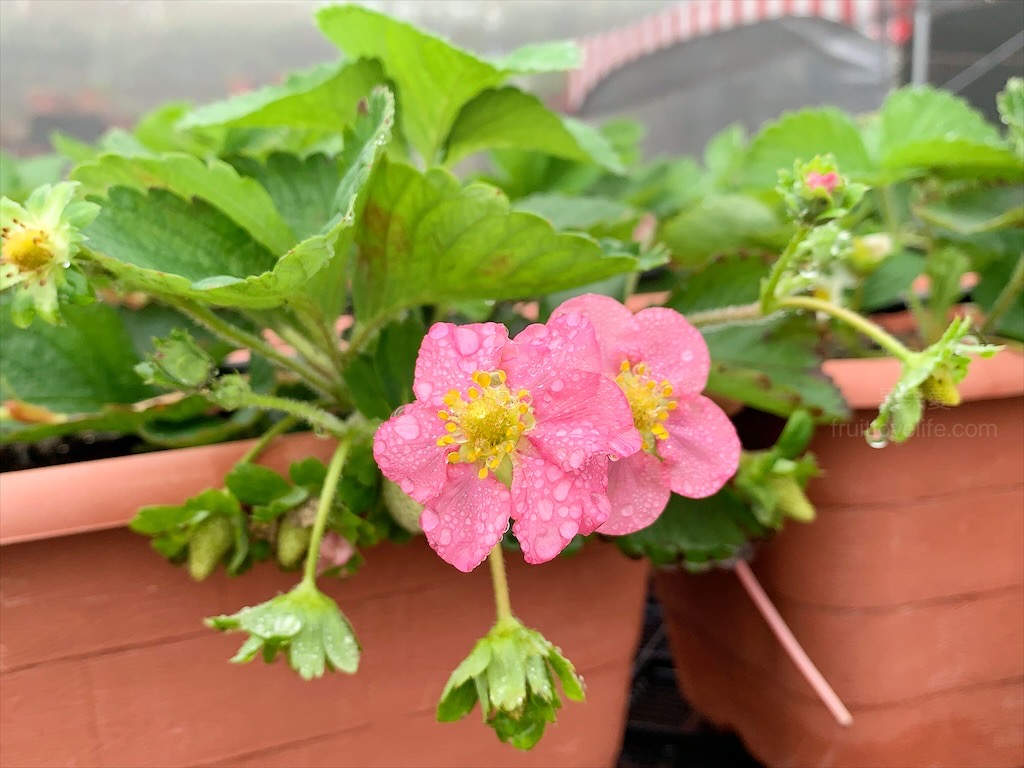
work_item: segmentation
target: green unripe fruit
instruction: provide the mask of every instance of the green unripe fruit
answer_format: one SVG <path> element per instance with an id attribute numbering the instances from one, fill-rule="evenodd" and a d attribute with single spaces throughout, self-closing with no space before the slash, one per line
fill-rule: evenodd
<path id="1" fill-rule="evenodd" d="M 276 546 L 276 553 L 278 562 L 283 568 L 288 569 L 296 567 L 307 553 L 311 538 L 312 528 L 301 526 L 292 521 L 292 515 L 286 515 L 281 521 L 277 531 Z"/>
<path id="2" fill-rule="evenodd" d="M 397 484 L 385 478 L 383 483 L 382 496 L 386 508 L 396 522 L 403 528 L 411 533 L 420 533 L 421 529 L 419 522 L 423 506 L 404 493 Z"/>
<path id="3" fill-rule="evenodd" d="M 195 581 L 203 581 L 213 573 L 217 565 L 230 550 L 234 541 L 234 527 L 229 519 L 223 516 L 215 515 L 203 521 L 195 528 L 189 541 L 188 560 L 189 573 Z"/>

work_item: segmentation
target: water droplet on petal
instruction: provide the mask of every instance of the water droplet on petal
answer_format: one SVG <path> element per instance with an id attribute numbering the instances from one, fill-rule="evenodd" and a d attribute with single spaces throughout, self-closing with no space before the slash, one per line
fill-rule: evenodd
<path id="1" fill-rule="evenodd" d="M 564 381 L 561 379 L 554 379 L 550 384 L 551 391 L 556 392 L 560 392 L 564 387 Z"/>
<path id="2" fill-rule="evenodd" d="M 447 325 L 443 323 L 437 323 L 429 329 L 428 335 L 434 339 L 444 339 L 448 334 L 449 330 Z"/>
<path id="3" fill-rule="evenodd" d="M 460 353 L 467 356 L 476 353 L 480 347 L 480 341 L 476 333 L 467 328 L 456 328 L 455 334 L 456 346 Z"/>
<path id="4" fill-rule="evenodd" d="M 541 520 L 546 522 L 550 520 L 554 511 L 554 506 L 552 501 L 546 498 L 540 500 L 537 505 L 538 513 Z"/>
<path id="5" fill-rule="evenodd" d="M 420 527 L 425 532 L 429 532 L 436 528 L 440 521 L 438 515 L 431 510 L 426 509 L 421 513 L 420 520 Z"/>
<path id="6" fill-rule="evenodd" d="M 552 490 L 552 495 L 555 500 L 559 502 L 565 501 L 568 496 L 569 491 L 571 487 L 571 482 L 568 480 L 563 480 Z"/>
<path id="7" fill-rule="evenodd" d="M 575 536 L 579 529 L 578 523 L 572 520 L 566 520 L 560 524 L 559 529 L 560 534 L 566 539 L 571 539 Z"/>
<path id="8" fill-rule="evenodd" d="M 393 428 L 396 434 L 406 440 L 414 440 L 418 438 L 421 432 L 419 424 L 413 416 L 409 415 L 400 415 L 393 421 Z"/>

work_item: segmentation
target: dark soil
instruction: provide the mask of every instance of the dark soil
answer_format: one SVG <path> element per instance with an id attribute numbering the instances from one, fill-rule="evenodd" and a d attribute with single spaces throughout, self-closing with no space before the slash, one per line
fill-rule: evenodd
<path id="1" fill-rule="evenodd" d="M 44 440 L 36 443 L 13 443 L 0 446 L 0 472 L 12 471 L 123 456 L 136 452 L 145 444 L 141 439 L 131 436 L 96 434 L 84 434 L 74 436 Z"/>
<path id="2" fill-rule="evenodd" d="M 636 658 L 628 719 L 624 742 L 617 768 L 764 768 L 745 749 L 738 737 L 731 733 L 716 729 L 686 702 L 677 688 L 674 670 L 663 623 L 660 606 L 652 595 L 648 601 L 643 635 Z"/>

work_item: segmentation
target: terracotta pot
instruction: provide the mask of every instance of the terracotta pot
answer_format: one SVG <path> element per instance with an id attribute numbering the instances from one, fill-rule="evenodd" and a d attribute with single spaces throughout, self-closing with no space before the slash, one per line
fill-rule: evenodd
<path id="1" fill-rule="evenodd" d="M 694 576 L 675 571 L 656 574 L 656 588 L 666 613 L 680 683 L 690 701 L 718 724 L 737 730 L 753 753 L 770 766 L 1019 766 L 1024 764 L 1024 434 L 1024 356 L 1006 350 L 990 360 L 975 360 L 961 389 L 965 402 L 955 409 L 928 409 L 917 434 L 908 442 L 880 450 L 869 447 L 861 434 L 899 373 L 895 360 L 833 361 L 826 367 L 856 411 L 853 423 L 820 428 L 811 446 L 826 474 L 808 489 L 819 516 L 811 525 L 792 524 L 759 551 L 752 568 L 800 642 L 854 716 L 852 727 L 837 724 L 783 651 L 731 571 Z"/>
<path id="2" fill-rule="evenodd" d="M 494 620 L 487 568 L 465 576 L 446 565 L 419 539 L 406 545 L 370 549 L 363 571 L 350 581 L 324 584 L 352 621 L 364 649 L 361 669 L 356 676 L 333 675 L 305 684 L 280 664 L 227 664 L 242 639 L 204 629 L 200 619 L 257 603 L 291 587 L 297 578 L 265 563 L 236 580 L 219 573 L 200 585 L 160 559 L 143 539 L 122 528 L 140 504 L 176 502 L 219 481 L 249 443 L 234 443 L 5 474 L 0 479 L 0 612 L 0 719 L 3 723 L 3 765 L 187 766 L 612 766 L 619 750 L 647 580 L 646 565 L 624 559 L 613 547 L 595 543 L 578 555 L 533 568 L 510 556 L 510 589 L 520 617 L 564 649 L 588 682 L 588 702 L 567 705 L 535 751 L 524 753 L 503 744 L 473 716 L 457 724 L 436 724 L 433 710 L 448 675 Z M 332 444 L 305 434 L 281 438 L 265 455 L 265 463 L 281 471 L 295 457 L 330 454 Z"/>

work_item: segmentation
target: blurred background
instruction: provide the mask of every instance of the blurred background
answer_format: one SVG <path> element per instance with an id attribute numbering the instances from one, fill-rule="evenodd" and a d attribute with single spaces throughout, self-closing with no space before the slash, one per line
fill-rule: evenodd
<path id="1" fill-rule="evenodd" d="M 647 154 L 698 152 L 719 128 L 737 121 L 752 129 L 785 110 L 829 102 L 856 112 L 876 108 L 892 86 L 912 80 L 915 12 L 919 20 L 919 79 L 956 90 L 994 118 L 994 95 L 1009 76 L 1024 68 L 1021 30 L 1024 4 L 1019 0 L 733 0 L 378 0 L 364 4 L 439 32 L 462 46 L 487 54 L 498 54 L 528 42 L 557 38 L 579 38 L 586 51 L 584 71 L 532 84 L 562 106 L 596 121 L 625 114 L 648 124 Z M 0 147 L 21 155 L 49 151 L 49 135 L 57 129 L 88 142 L 110 127 L 130 125 L 138 116 L 166 100 L 209 101 L 279 80 L 283 73 L 334 58 L 336 52 L 310 21 L 318 0 L 0 0 Z"/>

